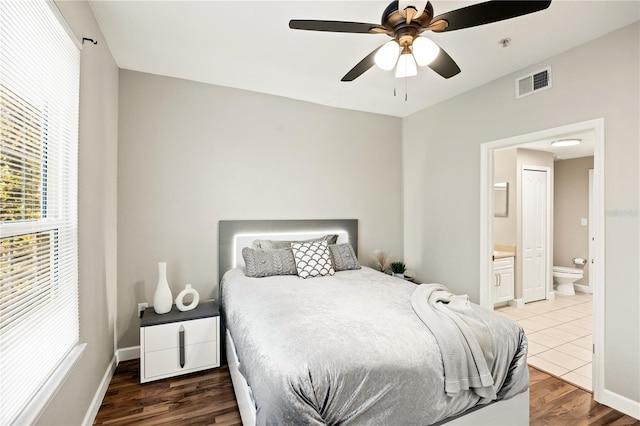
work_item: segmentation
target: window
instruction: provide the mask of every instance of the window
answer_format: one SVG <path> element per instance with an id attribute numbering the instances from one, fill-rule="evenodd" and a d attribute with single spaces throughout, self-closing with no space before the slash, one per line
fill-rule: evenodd
<path id="1" fill-rule="evenodd" d="M 77 157 L 79 90 L 79 49 L 52 2 L 38 1 L 0 2 L 0 378 L 0 424 L 12 424 L 31 409 L 38 394 L 77 346 L 79 338 L 78 308 L 77 215 Z"/>

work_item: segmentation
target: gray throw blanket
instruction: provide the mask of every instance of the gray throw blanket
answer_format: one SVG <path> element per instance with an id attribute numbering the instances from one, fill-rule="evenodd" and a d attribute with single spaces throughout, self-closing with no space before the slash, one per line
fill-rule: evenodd
<path id="1" fill-rule="evenodd" d="M 429 329 L 437 341 L 441 351 L 445 378 L 445 391 L 449 396 L 453 396 L 464 390 L 471 390 L 487 402 L 496 399 L 496 391 L 491 372 L 488 366 L 493 364 L 494 350 L 495 345 L 489 329 L 471 307 L 467 296 L 455 296 L 445 286 L 438 284 L 420 284 L 413 293 L 411 300 L 414 311 Z"/>

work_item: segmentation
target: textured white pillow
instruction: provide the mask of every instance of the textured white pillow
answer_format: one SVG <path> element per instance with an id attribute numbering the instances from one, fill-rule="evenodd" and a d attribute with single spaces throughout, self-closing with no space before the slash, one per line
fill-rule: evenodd
<path id="1" fill-rule="evenodd" d="M 327 241 L 320 241 L 318 242 L 296 243 L 292 243 L 291 247 L 293 252 L 299 277 L 304 279 L 313 277 L 331 275 L 335 275 L 328 246 Z"/>

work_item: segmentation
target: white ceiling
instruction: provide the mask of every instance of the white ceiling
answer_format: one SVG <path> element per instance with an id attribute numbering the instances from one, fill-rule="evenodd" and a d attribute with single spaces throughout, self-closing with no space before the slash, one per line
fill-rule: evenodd
<path id="1" fill-rule="evenodd" d="M 333 33 L 292 30 L 287 27 L 290 19 L 318 19 L 378 23 L 388 1 L 134 1 L 92 0 L 90 4 L 118 66 L 122 68 L 282 96 L 329 106 L 403 117 L 523 68 L 639 20 L 640 1 L 592 1 L 554 0 L 547 10 L 501 22 L 447 33 L 425 33 L 452 56 L 463 72 L 447 80 L 427 68 L 420 69 L 417 77 L 396 81 L 391 71 L 383 71 L 374 67 L 353 82 L 340 82 L 340 78 L 365 56 L 389 39 L 386 35 Z M 436 15 L 478 2 L 431 0 Z M 498 41 L 507 37 L 512 39 L 511 45 L 504 49 Z M 406 82 L 408 101 L 404 100 Z M 394 97 L 394 84 L 398 94 Z"/>

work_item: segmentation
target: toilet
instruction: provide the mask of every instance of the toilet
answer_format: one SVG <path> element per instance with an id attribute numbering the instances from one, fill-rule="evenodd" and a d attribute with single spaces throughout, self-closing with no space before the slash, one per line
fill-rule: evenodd
<path id="1" fill-rule="evenodd" d="M 574 285 L 573 284 L 577 281 L 583 278 L 583 270 L 581 269 L 567 267 L 557 266 L 553 266 L 553 276 L 554 284 L 556 284 L 556 290 L 559 294 L 568 295 L 575 295 Z"/>

